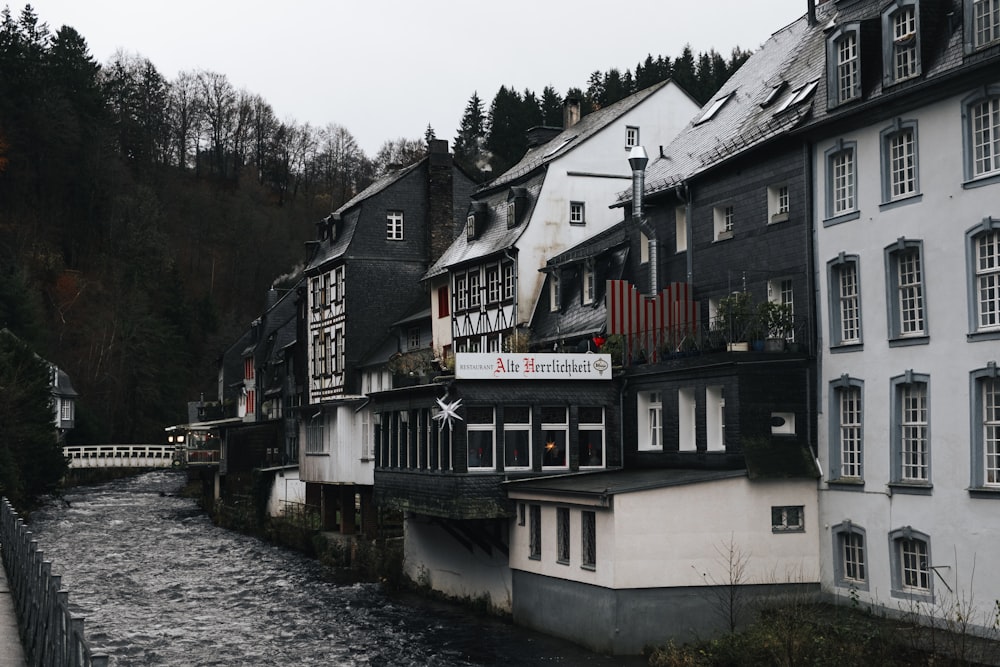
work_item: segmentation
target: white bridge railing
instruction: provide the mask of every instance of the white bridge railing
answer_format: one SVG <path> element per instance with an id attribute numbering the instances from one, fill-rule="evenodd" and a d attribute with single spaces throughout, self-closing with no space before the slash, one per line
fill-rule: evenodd
<path id="1" fill-rule="evenodd" d="M 137 444 L 128 445 L 119 444 L 115 445 L 87 445 L 65 446 L 63 450 L 71 469 L 90 468 L 167 468 L 179 466 L 183 463 L 182 453 L 176 450 L 174 445 Z"/>

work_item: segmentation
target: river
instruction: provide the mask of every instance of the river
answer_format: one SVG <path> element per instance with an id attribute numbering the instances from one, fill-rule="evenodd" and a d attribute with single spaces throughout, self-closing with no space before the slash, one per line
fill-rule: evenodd
<path id="1" fill-rule="evenodd" d="M 94 486 L 72 488 L 31 515 L 29 525 L 56 574 L 61 574 L 75 612 L 86 617 L 85 628 L 90 645 L 110 654 L 112 666 L 230 667 L 235 666 L 404 666 L 553 665 L 606 667 L 643 665 L 640 658 L 613 658 L 590 653 L 566 642 L 518 628 L 502 620 L 481 617 L 459 607 L 408 596 L 388 596 L 375 584 L 338 585 L 328 580 L 318 562 L 293 551 L 214 526 L 193 500 L 176 496 L 184 482 L 184 474 L 165 470 Z"/>

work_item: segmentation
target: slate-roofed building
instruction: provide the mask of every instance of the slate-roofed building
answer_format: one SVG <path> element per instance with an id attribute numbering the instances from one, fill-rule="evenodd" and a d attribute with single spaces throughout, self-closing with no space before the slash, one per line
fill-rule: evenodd
<path id="1" fill-rule="evenodd" d="M 306 397 L 302 410 L 302 477 L 307 483 L 307 503 L 320 506 L 324 525 L 350 534 L 356 530 L 355 505 L 361 505 L 362 531 L 372 529 L 373 434 L 370 409 L 362 392 L 364 362 L 376 351 L 395 321 L 418 299 L 427 297 L 420 280 L 434 261 L 446 250 L 462 225 L 474 183 L 454 164 L 445 141 L 430 141 L 428 155 L 417 163 L 384 176 L 318 223 L 319 239 L 310 244 L 303 304 Z"/>
<path id="2" fill-rule="evenodd" d="M 406 566 L 411 576 L 427 578 L 433 588 L 459 596 L 479 597 L 485 593 L 499 609 L 510 609 L 510 594 L 507 546 L 512 509 L 500 484 L 508 478 L 620 466 L 615 384 L 608 364 L 602 363 L 605 373 L 596 381 L 569 381 L 569 374 L 500 380 L 497 376 L 465 377 L 459 368 L 455 377 L 433 384 L 372 394 L 379 428 L 375 484 L 378 503 L 406 512 Z M 514 363 L 521 363 L 530 345 L 529 321 L 539 298 L 543 277 L 539 271 L 551 256 L 612 226 L 621 214 L 608 208 L 615 192 L 628 182 L 627 152 L 641 138 L 662 143 L 672 138 L 697 108 L 688 95 L 673 82 L 660 83 L 579 120 L 577 107 L 569 100 L 562 132 L 534 131 L 536 139 L 519 163 L 474 193 L 460 234 L 423 277 L 430 291 L 435 350 L 447 367 L 453 365 L 456 354 L 509 353 Z M 533 355 L 531 363 L 554 363 Z"/>
<path id="3" fill-rule="evenodd" d="M 1000 264 L 1000 4 L 981 0 L 910 0 L 905 1 L 827 2 L 818 6 L 807 58 L 820 65 L 813 115 L 803 128 L 810 143 L 811 209 L 814 220 L 820 350 L 819 401 L 819 453 L 824 472 L 820 492 L 821 550 L 824 589 L 893 611 L 917 608 L 940 621 L 960 610 L 973 628 L 993 627 L 1000 580 L 982 569 L 983 556 L 993 551 L 1000 528 L 996 504 L 1000 499 L 997 356 Z"/>

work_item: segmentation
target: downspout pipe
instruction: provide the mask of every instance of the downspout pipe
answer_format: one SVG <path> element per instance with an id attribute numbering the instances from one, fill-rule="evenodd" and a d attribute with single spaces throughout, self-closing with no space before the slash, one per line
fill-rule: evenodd
<path id="1" fill-rule="evenodd" d="M 632 216 L 633 224 L 644 233 L 649 239 L 650 266 L 649 271 L 649 295 L 655 295 L 658 288 L 658 240 L 655 228 L 647 223 L 643 217 L 644 174 L 648 161 L 648 156 L 643 146 L 636 146 L 631 149 L 628 160 L 632 171 Z"/>
<path id="2" fill-rule="evenodd" d="M 508 247 L 503 252 L 505 258 L 512 262 L 512 267 L 513 292 L 512 296 L 513 300 L 512 327 L 513 335 L 517 336 L 518 330 L 518 291 L 519 287 L 518 282 L 518 266 L 516 256 L 512 256 Z M 503 280 L 502 267 L 501 269 L 501 280 Z"/>

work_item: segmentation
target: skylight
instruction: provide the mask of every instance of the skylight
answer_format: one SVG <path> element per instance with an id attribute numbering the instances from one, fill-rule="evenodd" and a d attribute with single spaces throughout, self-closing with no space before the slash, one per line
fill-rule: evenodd
<path id="1" fill-rule="evenodd" d="M 799 88 L 793 90 L 783 102 L 775 109 L 775 113 L 779 113 L 791 107 L 796 106 L 809 99 L 815 90 L 818 84 L 818 80 L 813 80 Z"/>
<path id="2" fill-rule="evenodd" d="M 716 99 L 702 117 L 698 120 L 696 124 L 699 124 L 707 121 L 713 118 L 729 99 L 734 95 L 731 91 L 730 93 L 720 98 Z"/>

